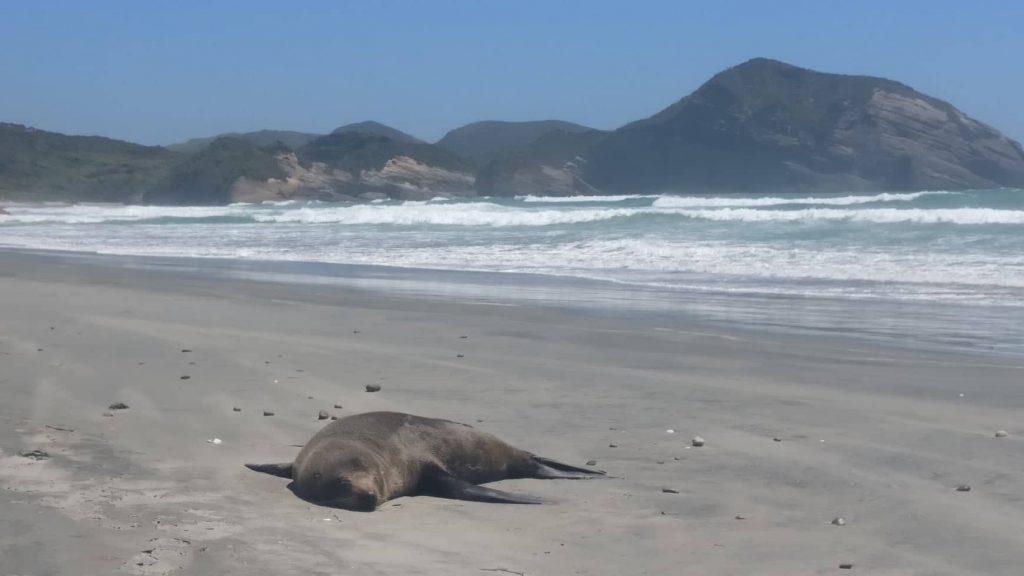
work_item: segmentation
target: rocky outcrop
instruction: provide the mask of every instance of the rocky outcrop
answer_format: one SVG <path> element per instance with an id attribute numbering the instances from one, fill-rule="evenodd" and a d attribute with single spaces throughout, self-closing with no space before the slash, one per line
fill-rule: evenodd
<path id="1" fill-rule="evenodd" d="M 290 200 L 353 201 L 386 198 L 409 199 L 428 199 L 440 196 L 460 196 L 473 195 L 474 176 L 470 173 L 453 171 L 420 163 L 414 159 L 402 156 L 390 159 L 379 169 L 363 170 L 356 174 L 330 167 L 319 161 L 304 166 L 293 153 L 278 155 L 278 163 L 286 175 L 282 178 L 259 180 L 241 177 L 233 183 L 230 192 L 231 202 L 254 202 Z"/>
<path id="2" fill-rule="evenodd" d="M 990 188 L 1004 186 L 1024 186 L 1024 153 L 1020 145 L 942 101 L 920 93 L 900 83 L 880 78 L 820 73 L 771 60 L 755 59 L 720 73 L 691 94 L 656 115 L 621 128 L 587 151 L 586 180 L 607 192 L 668 191 L 674 192 L 873 189 L 877 190 Z"/>

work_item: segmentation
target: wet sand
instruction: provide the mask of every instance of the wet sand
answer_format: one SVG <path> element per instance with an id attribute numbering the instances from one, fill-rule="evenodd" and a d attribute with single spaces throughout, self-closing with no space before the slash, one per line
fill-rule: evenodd
<path id="1" fill-rule="evenodd" d="M 291 285 L 130 268 L 58 256 L 0 253 L 0 574 L 566 574 L 882 574 L 889 575 L 1020 574 L 1024 553 L 1024 362 L 1013 359 L 907 350 L 839 337 L 819 338 L 716 327 L 694 322 L 593 315 L 539 306 L 506 306 L 389 295 L 332 286 Z M 284 480 L 250 472 L 242 463 L 288 460 L 321 425 L 319 410 L 342 416 L 370 410 L 396 410 L 466 422 L 533 452 L 579 465 L 591 459 L 614 478 L 589 481 L 515 480 L 496 486 L 554 501 L 544 506 L 493 505 L 419 497 L 398 499 L 369 514 L 315 507 L 292 496 Z M 36 448 L 51 455 L 38 461 L 18 454 Z M 695 434 L 707 440 L 702 448 L 688 447 Z M 128 410 L 108 410 L 113 402 L 125 402 Z"/>

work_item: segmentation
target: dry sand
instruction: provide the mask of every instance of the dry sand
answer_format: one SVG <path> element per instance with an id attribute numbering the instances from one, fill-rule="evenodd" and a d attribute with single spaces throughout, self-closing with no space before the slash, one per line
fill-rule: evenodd
<path id="1" fill-rule="evenodd" d="M 1024 365 L 1019 361 L 963 355 L 889 350 L 878 344 L 722 329 L 675 320 L 656 323 L 530 307 L 493 306 L 379 295 L 327 286 L 295 286 L 102 266 L 48 255 L 0 254 L 0 574 L 503 574 L 886 575 L 1021 574 L 1024 566 Z M 320 409 L 341 416 L 380 408 L 466 421 L 528 450 L 576 464 L 592 460 L 616 478 L 590 481 L 511 480 L 498 486 L 556 501 L 544 506 L 493 505 L 420 497 L 395 500 L 369 515 L 311 506 L 285 490 L 286 481 L 246 470 L 242 463 L 288 460 L 320 426 Z M 18 454 L 33 448 L 52 457 L 37 461 Z M 697 434 L 707 440 L 703 448 L 687 448 Z M 128 410 L 107 410 L 114 401 L 127 403 Z M 374 382 L 383 389 L 372 395 L 363 389 Z"/>

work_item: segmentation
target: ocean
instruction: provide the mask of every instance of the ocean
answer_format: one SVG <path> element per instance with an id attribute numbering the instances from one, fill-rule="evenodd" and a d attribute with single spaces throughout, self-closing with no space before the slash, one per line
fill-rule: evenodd
<path id="1" fill-rule="evenodd" d="M 1024 190 L 1003 189 L 960 192 L 740 195 L 633 195 L 561 198 L 536 196 L 344 204 L 288 201 L 218 207 L 165 207 L 98 204 L 9 204 L 0 219 L 0 247 L 106 254 L 305 264 L 269 265 L 261 270 L 295 281 L 371 284 L 505 302 L 537 301 L 654 313 L 675 312 L 718 321 L 787 330 L 852 333 L 905 345 L 941 346 L 1024 356 Z"/>

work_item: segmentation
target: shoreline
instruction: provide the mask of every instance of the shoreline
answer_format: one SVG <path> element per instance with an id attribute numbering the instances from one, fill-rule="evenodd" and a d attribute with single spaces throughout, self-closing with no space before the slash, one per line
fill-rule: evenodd
<path id="1" fill-rule="evenodd" d="M 499 568 L 527 574 L 666 574 L 684 570 L 697 574 L 833 574 L 841 562 L 874 574 L 1017 574 L 1023 562 L 1024 447 L 1022 361 L 976 354 L 893 348 L 854 338 L 808 336 L 716 326 L 679 315 L 655 324 L 645 316 L 591 314 L 570 309 L 383 294 L 342 286 L 263 282 L 197 273 L 186 265 L 153 269 L 91 263 L 84 259 L 0 252 L 0 391 L 0 572 L 15 574 L 277 574 L 282 573 L 459 574 Z M 341 416 L 372 410 L 395 410 L 465 422 L 534 452 L 576 464 L 594 460 L 614 478 L 590 481 L 505 480 L 495 487 L 540 496 L 552 505 L 506 506 L 418 497 L 398 499 L 369 515 L 316 507 L 293 497 L 281 479 L 249 472 L 242 463 L 287 460 L 320 426 L 319 409 Z M 17 455 L 35 448 L 51 455 L 39 461 Z M 702 449 L 688 446 L 697 434 L 708 441 Z M 383 386 L 376 394 L 363 391 L 370 382 Z M 126 402 L 128 410 L 108 410 L 113 402 Z"/>
<path id="2" fill-rule="evenodd" d="M 387 297 L 514 306 L 533 306 L 577 313 L 637 320 L 667 328 L 678 322 L 703 325 L 710 329 L 830 339 L 861 341 L 908 351 L 938 351 L 1006 358 L 1024 358 L 1024 333 L 1017 329 L 1016 319 L 1024 320 L 1024 308 L 1012 305 L 935 303 L 750 292 L 661 289 L 570 275 L 421 268 L 384 265 L 180 256 L 150 256 L 0 247 L 0 257 L 50 260 L 66 267 L 78 264 L 111 270 L 130 268 L 171 275 L 244 281 L 272 285 L 331 286 L 353 293 Z M 983 340 L 979 332 L 961 333 L 956 325 L 965 320 L 989 328 Z M 935 318 L 944 319 L 941 324 L 933 324 Z"/>

